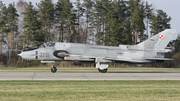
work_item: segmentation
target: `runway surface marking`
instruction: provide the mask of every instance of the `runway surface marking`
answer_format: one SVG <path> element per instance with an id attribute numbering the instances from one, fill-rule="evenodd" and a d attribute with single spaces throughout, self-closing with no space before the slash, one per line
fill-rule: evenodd
<path id="1" fill-rule="evenodd" d="M 47 72 L 0 72 L 0 80 L 180 80 L 180 73 L 142 73 L 144 72 L 140 73 L 65 73 L 59 72 L 55 73 Z"/>

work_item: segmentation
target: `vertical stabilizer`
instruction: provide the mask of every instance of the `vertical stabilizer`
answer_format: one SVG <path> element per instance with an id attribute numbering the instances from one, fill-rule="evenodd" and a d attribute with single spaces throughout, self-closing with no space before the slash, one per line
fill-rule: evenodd
<path id="1" fill-rule="evenodd" d="M 171 29 L 167 29 L 163 31 L 150 38 L 145 41 L 140 43 L 140 44 L 137 45 L 139 49 L 164 49 L 167 45 L 174 35 L 176 31 L 177 30 Z"/>
<path id="2" fill-rule="evenodd" d="M 165 34 L 164 37 L 161 37 L 161 35 L 159 35 L 159 39 L 155 45 L 155 47 L 153 48 L 158 49 L 165 49 L 167 46 L 170 40 L 171 42 L 172 39 L 175 34 L 176 30 L 172 29 L 167 29 Z"/>

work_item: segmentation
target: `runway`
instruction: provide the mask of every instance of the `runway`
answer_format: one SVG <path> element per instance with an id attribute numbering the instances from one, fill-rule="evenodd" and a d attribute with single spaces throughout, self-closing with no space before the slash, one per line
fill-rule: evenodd
<path id="1" fill-rule="evenodd" d="M 143 72 L 137 73 L 133 72 L 125 73 L 77 73 L 59 72 L 55 73 L 47 72 L 0 72 L 0 79 L 1 81 L 6 80 L 180 80 L 180 72 L 175 73 L 169 72 L 163 73 L 165 72 L 154 73 L 150 72 L 152 73 Z"/>

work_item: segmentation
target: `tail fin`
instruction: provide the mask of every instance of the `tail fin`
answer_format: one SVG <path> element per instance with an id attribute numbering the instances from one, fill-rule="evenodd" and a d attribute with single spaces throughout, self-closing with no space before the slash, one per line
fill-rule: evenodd
<path id="1" fill-rule="evenodd" d="M 141 43 L 137 45 L 140 49 L 164 49 L 167 45 L 174 35 L 176 31 L 177 30 L 171 29 L 167 29 L 163 31 L 152 37 Z"/>
<path id="2" fill-rule="evenodd" d="M 167 36 L 164 36 L 164 39 L 159 39 L 156 44 L 154 48 L 157 49 L 165 49 L 169 42 L 170 40 L 171 42 L 172 38 L 174 35 L 176 31 L 177 30 L 171 29 L 167 29 L 167 33 L 170 33 L 165 35 Z"/>

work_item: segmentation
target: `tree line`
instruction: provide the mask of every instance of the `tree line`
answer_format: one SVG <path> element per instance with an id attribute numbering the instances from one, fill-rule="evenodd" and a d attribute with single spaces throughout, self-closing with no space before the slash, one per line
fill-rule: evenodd
<path id="1" fill-rule="evenodd" d="M 59 0 L 55 3 L 52 2 L 52 0 L 43 0 L 35 5 L 30 2 L 20 0 L 16 3 L 11 3 L 7 6 L 0 0 L 0 51 L 1 55 L 4 53 L 3 48 L 7 48 L 6 54 L 7 58 L 5 63 L 9 64 L 13 63 L 12 57 L 14 57 L 14 64 L 17 60 L 16 53 L 11 50 L 16 49 L 20 49 L 20 50 L 33 47 L 37 47 L 45 42 L 68 42 L 77 43 L 92 44 L 112 46 L 117 46 L 120 44 L 136 44 L 143 41 L 152 36 L 166 29 L 171 28 L 170 23 L 172 18 L 166 14 L 163 10 L 153 8 L 153 5 L 146 2 L 142 0 L 81 0 L 76 0 L 76 2 L 72 2 L 69 0 Z"/>

